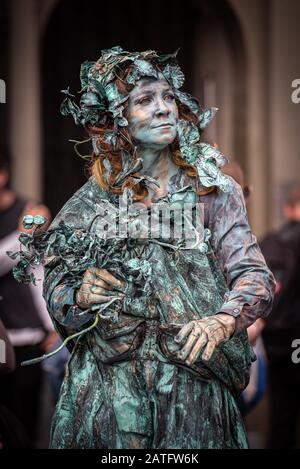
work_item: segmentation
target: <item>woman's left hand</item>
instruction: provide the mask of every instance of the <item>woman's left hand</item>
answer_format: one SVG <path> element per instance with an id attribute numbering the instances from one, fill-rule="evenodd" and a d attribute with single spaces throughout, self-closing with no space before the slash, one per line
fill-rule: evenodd
<path id="1" fill-rule="evenodd" d="M 195 362 L 202 348 L 205 347 L 202 357 L 203 360 L 208 361 L 211 357 L 215 349 L 219 344 L 228 340 L 232 335 L 235 329 L 235 318 L 229 314 L 223 313 L 218 313 L 218 314 L 198 320 L 191 321 L 182 328 L 174 339 L 178 344 L 184 344 L 178 355 L 180 359 L 186 362 L 186 364 L 190 365 Z"/>

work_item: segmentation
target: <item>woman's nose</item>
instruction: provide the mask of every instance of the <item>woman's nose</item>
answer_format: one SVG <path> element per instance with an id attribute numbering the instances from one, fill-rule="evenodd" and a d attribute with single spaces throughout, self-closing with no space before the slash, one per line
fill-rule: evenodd
<path id="1" fill-rule="evenodd" d="M 156 107 L 155 112 L 156 115 L 169 115 L 170 111 L 167 105 L 164 101 L 163 99 L 158 99 L 156 103 Z"/>

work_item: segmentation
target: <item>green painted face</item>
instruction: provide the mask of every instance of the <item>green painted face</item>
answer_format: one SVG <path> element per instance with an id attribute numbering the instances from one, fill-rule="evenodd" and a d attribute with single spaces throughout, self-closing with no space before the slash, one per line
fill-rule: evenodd
<path id="1" fill-rule="evenodd" d="M 164 78 L 161 75 L 159 79 L 149 78 L 144 78 L 138 81 L 135 86 L 129 94 L 127 119 L 129 124 L 128 128 L 131 136 L 136 142 L 144 147 L 159 148 L 163 148 L 172 143 L 176 137 L 177 131 L 176 126 L 178 119 L 178 109 L 172 89 Z"/>

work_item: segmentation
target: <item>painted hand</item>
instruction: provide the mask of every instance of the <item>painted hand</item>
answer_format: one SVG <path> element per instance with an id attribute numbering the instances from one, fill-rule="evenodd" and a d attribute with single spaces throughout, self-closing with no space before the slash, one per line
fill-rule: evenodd
<path id="1" fill-rule="evenodd" d="M 235 329 L 235 318 L 228 314 L 220 313 L 212 316 L 197 320 L 192 321 L 185 325 L 179 332 L 175 338 L 175 341 L 180 344 L 184 344 L 178 355 L 180 359 L 184 361 L 189 365 L 195 362 L 201 350 L 205 347 L 202 357 L 203 360 L 208 361 L 211 357 L 216 347 L 223 342 L 227 341 L 231 336 Z"/>
<path id="2" fill-rule="evenodd" d="M 78 306 L 83 309 L 88 308 L 95 304 L 104 303 L 108 302 L 109 300 L 117 297 L 121 299 L 124 297 L 124 291 L 125 283 L 119 280 L 105 269 L 99 269 L 94 267 L 86 270 L 83 278 L 83 282 L 80 288 L 75 295 L 75 300 Z"/>

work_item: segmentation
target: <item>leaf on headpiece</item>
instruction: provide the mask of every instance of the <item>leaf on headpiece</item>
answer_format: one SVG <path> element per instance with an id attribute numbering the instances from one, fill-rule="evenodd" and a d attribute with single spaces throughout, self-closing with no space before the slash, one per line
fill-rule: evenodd
<path id="1" fill-rule="evenodd" d="M 117 55 L 121 54 L 125 52 L 122 47 L 118 46 L 115 46 L 109 49 L 105 49 L 101 51 L 101 55 L 106 56 Z"/>
<path id="2" fill-rule="evenodd" d="M 89 90 L 96 93 L 97 94 L 100 101 L 105 103 L 107 100 L 106 91 L 104 87 L 98 80 L 94 79 L 90 79 L 89 82 Z"/>
<path id="3" fill-rule="evenodd" d="M 69 87 L 65 90 L 61 90 L 61 93 L 66 95 L 66 97 L 73 98 L 76 96 L 70 93 L 70 87 Z"/>
<path id="4" fill-rule="evenodd" d="M 109 83 L 105 88 L 105 90 L 106 96 L 109 102 L 114 102 L 117 100 L 119 100 L 120 94 L 120 93 L 115 83 Z"/>
<path id="5" fill-rule="evenodd" d="M 205 109 L 202 114 L 200 118 L 200 129 L 203 129 L 207 127 L 207 126 L 211 121 L 214 117 L 216 113 L 218 110 L 218 108 L 214 107 L 210 107 L 212 108 Z"/>
<path id="6" fill-rule="evenodd" d="M 180 150 L 184 158 L 188 163 L 192 165 L 194 164 L 199 153 L 199 148 L 197 144 L 200 138 L 198 129 L 195 124 L 189 121 L 181 119 L 177 123 L 177 131 L 179 140 Z"/>
<path id="7" fill-rule="evenodd" d="M 178 91 L 180 90 L 175 89 L 175 95 L 178 100 L 182 103 L 189 107 L 190 111 L 191 110 L 199 119 L 201 115 L 201 107 L 199 102 L 196 98 L 189 94 L 184 92 Z"/>
<path id="8" fill-rule="evenodd" d="M 123 127 L 129 126 L 128 125 L 128 120 L 124 117 L 119 117 L 117 121 L 118 126 Z"/>
<path id="9" fill-rule="evenodd" d="M 146 60 L 150 59 L 148 58 L 153 58 L 157 59 L 158 57 L 158 55 L 156 51 L 152 50 L 146 50 L 148 51 L 138 52 L 135 55 L 139 57 L 141 57 Z"/>
<path id="10" fill-rule="evenodd" d="M 94 107 L 87 107 L 83 105 L 82 108 L 68 98 L 65 98 L 61 104 L 60 109 L 61 114 L 65 116 L 71 114 L 76 124 L 87 125 L 85 124 L 89 123 L 93 125 L 99 121 L 99 113 L 102 110 Z"/>
<path id="11" fill-rule="evenodd" d="M 141 76 L 149 76 L 157 78 L 158 77 L 158 73 L 152 65 L 148 62 L 144 60 L 139 59 L 135 59 L 134 62 L 134 64 L 138 71 Z"/>
<path id="12" fill-rule="evenodd" d="M 89 91 L 89 92 L 82 94 L 80 101 L 80 107 L 93 107 L 104 111 L 105 109 L 105 107 L 103 103 L 101 103 L 99 99 L 97 94 L 93 92 Z"/>
<path id="13" fill-rule="evenodd" d="M 118 117 L 122 119 L 123 118 L 122 113 L 123 109 L 122 105 L 127 99 L 128 101 L 128 95 L 124 95 L 120 93 L 115 83 L 109 83 L 105 88 L 107 98 L 109 103 L 108 107 L 108 111 L 111 113 L 113 118 L 114 118 Z M 124 126 L 128 125 L 127 121 L 123 121 L 121 120 L 120 124 L 118 123 L 119 125 Z"/>
<path id="14" fill-rule="evenodd" d="M 101 120 L 101 110 L 92 108 L 83 108 L 81 111 L 80 120 L 80 124 L 84 125 L 89 124 L 93 125 L 98 124 Z"/>
<path id="15" fill-rule="evenodd" d="M 62 115 L 66 116 L 69 114 L 71 114 L 74 119 L 76 124 L 80 123 L 79 122 L 78 116 L 80 115 L 80 110 L 79 106 L 74 103 L 71 99 L 67 98 L 65 98 L 61 104 L 60 109 L 60 111 Z"/>
<path id="16" fill-rule="evenodd" d="M 183 119 L 179 119 L 177 123 L 177 130 L 180 141 L 186 145 L 190 145 L 199 142 L 199 132 L 195 124 L 189 121 Z"/>
<path id="17" fill-rule="evenodd" d="M 135 85 L 137 81 L 141 78 L 141 75 L 138 69 L 137 68 L 133 68 L 129 74 L 127 76 L 126 80 L 128 84 Z"/>
<path id="18" fill-rule="evenodd" d="M 177 64 L 170 64 L 168 63 L 164 68 L 162 72 L 165 77 L 169 83 L 170 83 L 173 88 L 181 88 L 181 87 L 184 83 L 185 79 L 184 75 L 180 68 Z"/>
<path id="19" fill-rule="evenodd" d="M 170 61 L 175 61 L 177 59 L 177 55 L 180 49 L 179 47 L 174 53 L 168 54 L 163 54 L 158 56 L 158 59 L 157 59 L 160 64 L 162 64 L 166 63 Z"/>
<path id="20" fill-rule="evenodd" d="M 86 88 L 88 86 L 89 80 L 89 72 L 92 66 L 93 67 L 95 63 L 94 61 L 86 61 L 81 64 L 80 73 L 80 78 L 81 86 L 82 88 Z"/>
<path id="21" fill-rule="evenodd" d="M 101 114 L 105 109 L 104 105 L 100 102 L 98 96 L 91 92 L 84 93 L 81 98 L 80 105 L 79 107 L 71 98 L 74 98 L 74 95 L 70 94 L 69 87 L 65 90 L 60 91 L 67 96 L 62 102 L 60 107 L 60 111 L 62 115 L 66 116 L 70 114 L 73 118 L 76 124 L 80 124 L 84 125 L 90 123 L 93 125 L 98 122 Z"/>

